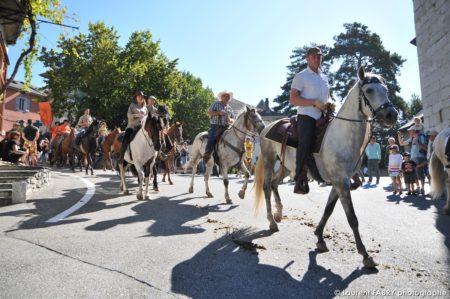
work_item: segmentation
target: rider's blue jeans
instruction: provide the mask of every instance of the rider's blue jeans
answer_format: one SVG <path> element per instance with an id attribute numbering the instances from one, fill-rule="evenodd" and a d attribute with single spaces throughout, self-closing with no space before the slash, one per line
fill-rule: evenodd
<path id="1" fill-rule="evenodd" d="M 208 131 L 208 141 L 206 145 L 205 152 L 205 154 L 211 154 L 216 143 L 217 139 L 217 134 L 219 130 L 222 130 L 227 127 L 218 125 L 212 124 L 211 123 L 210 128 Z"/>

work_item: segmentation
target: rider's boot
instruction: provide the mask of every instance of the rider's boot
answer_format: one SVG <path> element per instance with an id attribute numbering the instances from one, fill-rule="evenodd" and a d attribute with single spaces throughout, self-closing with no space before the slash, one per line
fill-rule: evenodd
<path id="1" fill-rule="evenodd" d="M 350 186 L 350 190 L 352 191 L 357 189 L 358 188 L 362 185 L 362 181 L 360 179 L 358 174 L 356 174 L 351 178 L 353 181 Z"/>
<path id="2" fill-rule="evenodd" d="M 124 138 L 122 142 L 121 148 L 119 154 L 118 163 L 120 164 L 124 162 L 124 155 L 128 146 L 128 141 Z"/>
<path id="3" fill-rule="evenodd" d="M 309 187 L 308 182 L 307 171 L 308 169 L 306 165 L 302 168 L 302 171 L 298 177 L 296 179 L 296 183 L 294 189 L 294 193 L 299 194 L 305 194 L 309 193 Z"/>

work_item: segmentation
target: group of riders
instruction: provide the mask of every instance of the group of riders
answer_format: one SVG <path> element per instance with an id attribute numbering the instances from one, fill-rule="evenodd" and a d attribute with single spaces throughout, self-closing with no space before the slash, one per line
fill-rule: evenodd
<path id="1" fill-rule="evenodd" d="M 13 125 L 13 129 L 8 132 L 3 140 L 0 144 L 1 149 L 0 152 L 2 160 L 22 165 L 37 165 L 38 152 L 43 156 L 49 155 L 51 165 L 61 158 L 62 146 L 63 141 L 75 130 L 74 135 L 75 137 L 74 144 L 79 147 L 88 129 L 95 120 L 91 115 L 91 111 L 88 107 L 79 119 L 75 128 L 72 128 L 69 120 L 65 117 L 55 121 L 54 125 L 50 127 L 50 132 L 46 134 L 41 135 L 38 128 L 32 124 L 32 120 L 30 119 L 27 126 L 23 126 L 18 122 Z M 116 156 L 120 162 L 121 161 L 135 131 L 140 125 L 143 118 L 148 115 L 161 117 L 164 124 L 163 132 L 170 127 L 168 109 L 166 105 L 156 105 L 156 97 L 152 96 L 146 96 L 141 90 L 135 93 L 127 112 L 127 126 L 123 136 L 121 150 Z M 110 133 L 105 120 L 100 120 L 96 132 L 97 149 L 101 151 L 101 145 L 105 138 Z M 173 148 L 173 143 L 166 134 L 164 142 L 165 146 L 161 156 L 163 160 L 168 152 Z"/>

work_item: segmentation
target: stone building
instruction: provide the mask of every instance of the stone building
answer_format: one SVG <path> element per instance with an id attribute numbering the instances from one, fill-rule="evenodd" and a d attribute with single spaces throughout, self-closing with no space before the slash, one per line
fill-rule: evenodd
<path id="1" fill-rule="evenodd" d="M 423 108 L 424 124 L 426 129 L 434 129 L 439 131 L 450 126 L 450 0 L 413 0 L 416 36 L 416 42 L 420 74 L 421 89 Z"/>

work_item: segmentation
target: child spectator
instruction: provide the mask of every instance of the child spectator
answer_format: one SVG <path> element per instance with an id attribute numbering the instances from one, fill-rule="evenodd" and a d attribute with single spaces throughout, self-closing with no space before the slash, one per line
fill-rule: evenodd
<path id="1" fill-rule="evenodd" d="M 400 195 L 402 194 L 402 190 L 401 186 L 400 175 L 402 164 L 402 157 L 399 153 L 399 148 L 397 145 L 394 144 L 389 147 L 390 155 L 389 153 L 388 173 L 392 180 L 393 190 L 394 188 L 393 194 L 396 195 L 397 193 Z"/>
<path id="2" fill-rule="evenodd" d="M 182 168 L 182 173 L 185 174 L 186 174 L 187 166 L 188 166 L 189 154 L 187 144 L 187 142 L 183 142 L 181 146 L 180 153 L 180 164 Z"/>
<path id="3" fill-rule="evenodd" d="M 417 194 L 415 190 L 414 189 L 414 183 L 416 180 L 416 168 L 417 164 L 414 161 L 410 160 L 410 154 L 409 152 L 405 152 L 404 154 L 403 152 L 403 162 L 401 167 L 404 177 L 404 181 L 406 186 L 408 190 L 407 195 L 416 194 Z"/>
<path id="4" fill-rule="evenodd" d="M 414 124 L 413 126 L 415 131 L 421 131 L 419 132 L 424 133 L 424 127 L 422 123 L 420 118 L 415 116 L 413 120 Z"/>

